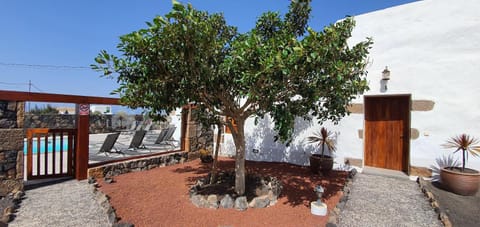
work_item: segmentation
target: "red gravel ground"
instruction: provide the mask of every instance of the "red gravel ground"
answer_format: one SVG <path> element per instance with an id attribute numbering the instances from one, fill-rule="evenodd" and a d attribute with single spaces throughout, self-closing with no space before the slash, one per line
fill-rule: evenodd
<path id="1" fill-rule="evenodd" d="M 250 208 L 245 211 L 238 211 L 234 209 L 219 209 L 197 208 L 190 202 L 188 192 L 190 187 L 200 178 L 206 176 L 210 168 L 210 164 L 202 164 L 198 159 L 187 163 L 139 172 L 134 172 L 114 177 L 115 182 L 111 184 L 106 184 L 99 179 L 100 189 L 110 197 L 111 205 L 115 208 L 120 221 L 132 223 L 136 226 L 236 226 L 325 226 L 328 220 L 328 215 L 324 217 L 312 215 L 310 211 L 310 202 L 317 198 L 313 190 L 315 185 L 320 184 L 326 188 L 324 195 L 329 211 L 335 207 L 342 195 L 341 191 L 347 176 L 346 172 L 334 171 L 326 178 L 311 174 L 308 168 L 284 163 L 253 162 L 247 161 L 246 165 L 248 173 L 260 173 L 264 175 L 275 176 L 283 182 L 283 191 L 276 205 L 266 208 Z M 230 159 L 222 159 L 219 163 L 220 170 L 231 170 L 234 166 L 234 161 Z"/>

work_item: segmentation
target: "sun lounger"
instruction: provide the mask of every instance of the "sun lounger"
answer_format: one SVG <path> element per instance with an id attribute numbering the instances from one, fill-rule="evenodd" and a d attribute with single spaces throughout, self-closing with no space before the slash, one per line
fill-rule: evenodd
<path id="1" fill-rule="evenodd" d="M 176 127 L 171 127 L 163 130 L 161 132 L 159 135 L 159 136 L 155 142 L 157 144 L 167 144 L 171 146 L 175 146 L 176 145 L 172 142 L 175 142 L 174 138 L 173 140 L 173 135 L 176 129 Z M 164 133 L 163 135 L 161 134 Z"/>
<path id="2" fill-rule="evenodd" d="M 100 149 L 97 153 L 106 153 L 104 154 L 113 153 L 124 153 L 114 147 L 115 144 L 118 138 L 120 133 L 110 133 L 112 134 L 108 134 L 103 143 Z M 113 150 L 115 151 L 112 151 Z"/>
<path id="3" fill-rule="evenodd" d="M 166 134 L 169 132 L 170 128 L 166 128 L 162 129 L 160 133 L 154 143 L 157 144 L 161 144 L 165 139 Z"/>
<path id="4" fill-rule="evenodd" d="M 146 147 L 142 142 L 146 134 L 146 131 L 144 130 L 138 130 L 137 132 L 136 130 L 132 138 L 132 139 L 128 148 L 130 150 L 142 149 L 146 149 Z"/>

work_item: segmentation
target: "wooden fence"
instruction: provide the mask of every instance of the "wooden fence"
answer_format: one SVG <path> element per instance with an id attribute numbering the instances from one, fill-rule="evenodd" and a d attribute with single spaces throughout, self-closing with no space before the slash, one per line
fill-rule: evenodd
<path id="1" fill-rule="evenodd" d="M 59 129 L 37 128 L 33 128 L 26 131 L 27 140 L 26 144 L 27 150 L 26 156 L 27 162 L 27 180 L 62 177 L 75 176 L 75 149 L 77 129 Z"/>

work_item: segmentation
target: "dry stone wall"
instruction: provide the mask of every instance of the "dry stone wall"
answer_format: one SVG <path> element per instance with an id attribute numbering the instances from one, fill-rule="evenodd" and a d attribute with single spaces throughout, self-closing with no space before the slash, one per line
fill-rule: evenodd
<path id="1" fill-rule="evenodd" d="M 90 117 L 89 134 L 103 133 L 107 133 L 115 131 L 130 129 L 133 123 L 137 124 L 141 122 L 135 122 L 134 115 L 129 115 L 124 119 L 120 120 L 117 115 L 103 115 L 92 114 Z M 68 114 L 44 114 L 40 115 L 28 114 L 25 117 L 25 128 L 49 128 L 53 129 L 62 128 L 75 128 L 75 121 L 77 116 Z M 152 125 L 150 129 L 161 129 L 167 127 L 169 124 L 168 120 L 167 122 L 156 122 Z M 146 127 L 146 123 L 142 122 L 141 128 Z"/>
<path id="2" fill-rule="evenodd" d="M 24 102 L 0 101 L 0 202 L 0 222 L 7 223 L 10 219 L 12 212 L 14 213 L 15 201 L 19 201 L 20 197 L 23 193 L 23 175 L 24 177 L 23 168 L 24 170 L 23 161 L 23 141 L 24 135 L 23 126 Z"/>
<path id="3" fill-rule="evenodd" d="M 213 136 L 214 134 L 212 129 L 204 127 L 198 121 L 195 113 L 196 109 L 192 109 L 192 112 L 188 115 L 190 116 L 187 122 L 187 129 L 188 135 L 187 135 L 189 142 L 189 152 L 196 152 L 201 149 L 205 149 L 211 152 L 213 151 Z"/>
<path id="4" fill-rule="evenodd" d="M 178 164 L 187 161 L 188 157 L 187 152 L 177 152 L 175 153 L 166 154 L 153 157 L 149 157 L 109 164 L 97 167 L 91 168 L 88 171 L 88 176 L 94 178 L 98 178 L 115 176 L 126 173 L 130 172 L 134 172 L 143 171 L 155 168 Z"/>

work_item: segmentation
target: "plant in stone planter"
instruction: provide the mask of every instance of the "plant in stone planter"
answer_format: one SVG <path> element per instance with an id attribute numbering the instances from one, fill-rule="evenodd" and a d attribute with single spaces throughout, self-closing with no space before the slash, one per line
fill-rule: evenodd
<path id="1" fill-rule="evenodd" d="M 312 154 L 309 159 L 310 159 L 310 168 L 313 173 L 317 173 L 321 172 L 325 174 L 331 171 L 333 167 L 333 157 L 325 155 L 325 148 L 328 148 L 329 152 L 332 153 L 336 151 L 336 142 L 333 138 L 333 132 L 329 131 L 323 126 L 318 132 L 314 132 L 312 136 L 307 137 L 307 143 L 317 144 L 317 147 L 321 148 L 321 154 Z"/>
<path id="2" fill-rule="evenodd" d="M 466 161 L 468 161 L 468 156 L 469 154 L 475 157 L 480 156 L 480 146 L 476 145 L 480 142 L 477 139 L 466 134 L 462 134 L 455 137 L 450 138 L 442 147 L 449 148 L 453 148 L 455 153 L 460 151 L 462 154 L 462 166 L 460 167 L 450 166 L 442 168 L 440 174 L 440 179 L 443 186 L 448 190 L 456 194 L 463 195 L 475 195 L 479 188 L 480 182 L 480 172 L 476 170 L 468 168 L 465 168 Z"/>

